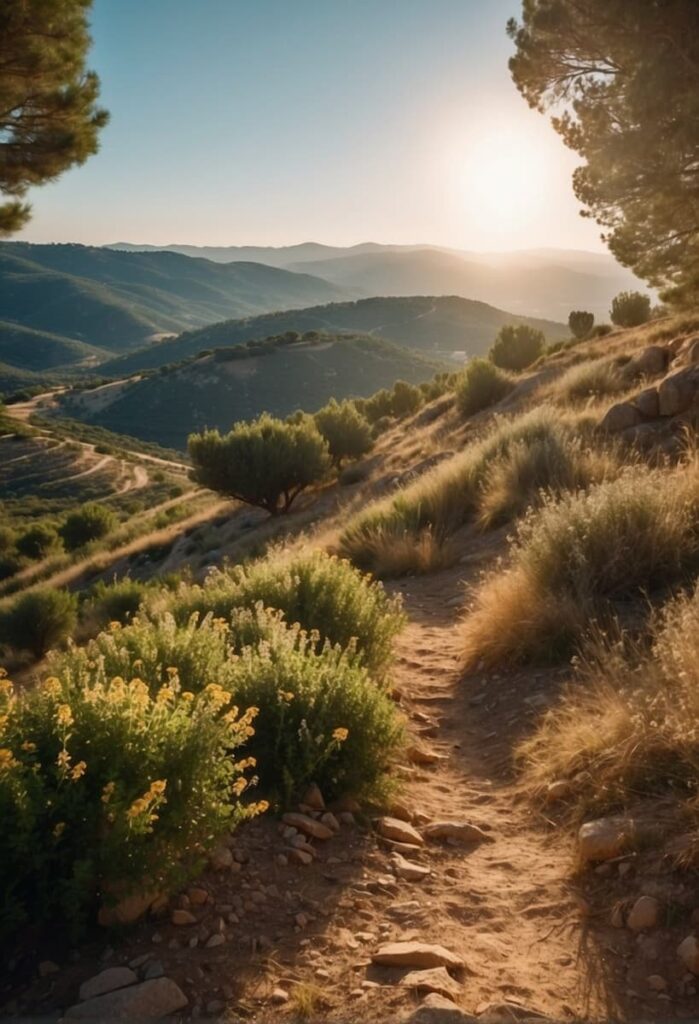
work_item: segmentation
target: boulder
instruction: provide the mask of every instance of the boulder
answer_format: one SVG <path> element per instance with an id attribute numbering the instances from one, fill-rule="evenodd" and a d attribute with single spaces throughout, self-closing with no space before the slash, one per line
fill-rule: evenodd
<path id="1" fill-rule="evenodd" d="M 392 861 L 393 867 L 396 877 L 409 881 L 420 881 L 431 874 L 430 868 L 413 862 L 406 859 L 401 854 L 396 852 L 392 857 Z"/>
<path id="2" fill-rule="evenodd" d="M 178 926 L 189 926 L 197 923 L 197 918 L 189 910 L 179 908 L 173 910 L 171 916 L 171 924 Z"/>
<path id="3" fill-rule="evenodd" d="M 418 1009 L 407 1018 L 407 1024 L 476 1024 L 477 1019 L 461 1010 L 454 1002 L 436 993 L 431 993 L 424 1001 Z"/>
<path id="4" fill-rule="evenodd" d="M 387 943 L 372 954 L 372 962 L 380 966 L 395 967 L 406 967 L 422 969 L 440 967 L 459 969 L 464 967 L 464 961 L 459 957 L 441 945 L 431 944 L 415 941 Z"/>
<path id="5" fill-rule="evenodd" d="M 600 429 L 609 433 L 617 433 L 637 425 L 643 420 L 640 412 L 634 405 L 629 402 L 617 403 L 610 407 L 600 422 Z"/>
<path id="6" fill-rule="evenodd" d="M 411 971 L 401 979 L 400 986 L 412 989 L 421 992 L 436 993 L 448 998 L 458 997 L 461 991 L 461 985 L 450 976 L 445 967 L 439 967 L 430 969 Z"/>
<path id="7" fill-rule="evenodd" d="M 294 828 L 308 836 L 318 839 L 323 840 L 332 838 L 334 833 L 329 827 L 309 816 L 299 813 L 290 812 L 283 815 L 282 819 L 283 823 Z"/>
<path id="8" fill-rule="evenodd" d="M 105 927 L 124 926 L 132 924 L 139 920 L 160 897 L 158 891 L 145 891 L 132 893 L 121 898 L 115 904 L 106 904 L 100 907 L 98 914 L 98 922 L 100 926 Z"/>
<path id="9" fill-rule="evenodd" d="M 315 811 L 325 811 L 325 803 L 320 788 L 314 783 L 312 783 L 305 792 L 302 803 Z"/>
<path id="10" fill-rule="evenodd" d="M 492 837 L 476 825 L 469 822 L 458 822 L 442 821 L 425 825 L 421 833 L 426 840 L 452 840 L 466 844 L 492 841 Z"/>
<path id="11" fill-rule="evenodd" d="M 699 337 L 695 337 L 689 340 L 689 344 L 683 347 L 683 358 L 687 365 L 691 365 L 699 362 Z"/>
<path id="12" fill-rule="evenodd" d="M 111 992 L 74 1005 L 65 1012 L 65 1018 L 78 1018 L 102 1021 L 140 1018 L 147 1019 L 160 1019 L 176 1012 L 188 1004 L 187 998 L 177 984 L 170 979 L 164 977 L 147 981 Z"/>
<path id="13" fill-rule="evenodd" d="M 640 392 L 633 400 L 633 404 L 639 411 L 643 417 L 653 419 L 659 417 L 659 400 L 658 389 L 655 387 L 650 387 Z"/>
<path id="14" fill-rule="evenodd" d="M 689 935 L 681 942 L 677 948 L 677 953 L 687 970 L 696 975 L 699 975 L 699 941 L 695 935 Z"/>
<path id="15" fill-rule="evenodd" d="M 580 861 L 584 864 L 589 862 L 606 861 L 620 855 L 625 851 L 635 836 L 635 824 L 632 819 L 617 817 L 611 817 L 586 822 L 580 827 L 578 835 L 578 845 Z"/>
<path id="16" fill-rule="evenodd" d="M 407 753 L 408 759 L 412 764 L 426 766 L 434 764 L 447 759 L 442 755 L 435 751 L 418 745 L 414 745 L 408 748 Z"/>
<path id="17" fill-rule="evenodd" d="M 134 971 L 127 967 L 119 966 L 106 969 L 82 983 L 79 990 L 79 999 L 83 1001 L 97 997 L 109 992 L 134 984 L 138 981 L 138 977 Z"/>
<path id="18" fill-rule="evenodd" d="M 699 366 L 690 366 L 679 370 L 665 377 L 658 386 L 659 412 L 660 416 L 673 416 L 686 411 L 692 406 L 699 390 Z"/>
<path id="19" fill-rule="evenodd" d="M 216 871 L 223 871 L 232 868 L 234 861 L 233 855 L 230 849 L 224 845 L 220 845 L 209 853 L 209 859 L 212 869 Z"/>
<path id="20" fill-rule="evenodd" d="M 627 926 L 633 931 L 641 931 L 647 929 L 653 928 L 657 925 L 660 914 L 660 904 L 658 900 L 650 896 L 640 896 L 633 905 L 627 917 Z"/>
<path id="21" fill-rule="evenodd" d="M 626 367 L 627 371 L 637 376 L 655 376 L 661 373 L 665 373 L 669 364 L 670 352 L 667 348 L 656 345 L 650 345 L 637 354 Z"/>
<path id="22" fill-rule="evenodd" d="M 383 817 L 377 820 L 377 829 L 380 835 L 385 838 L 400 843 L 416 846 L 420 846 L 424 845 L 424 840 L 421 834 L 409 823 L 396 818 L 388 817 Z"/>

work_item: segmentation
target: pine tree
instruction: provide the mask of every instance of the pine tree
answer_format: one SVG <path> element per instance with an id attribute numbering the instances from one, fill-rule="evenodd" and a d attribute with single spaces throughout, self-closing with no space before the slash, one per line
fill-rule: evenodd
<path id="1" fill-rule="evenodd" d="M 108 114 L 98 107 L 99 81 L 95 73 L 86 70 L 85 63 L 90 41 L 87 19 L 92 0 L 3 0 L 0 4 L 0 193 L 9 198 L 0 204 L 0 235 L 17 231 L 29 220 L 31 209 L 23 200 L 29 188 L 53 180 L 71 166 L 82 163 L 97 151 L 99 132 L 107 122 Z"/>

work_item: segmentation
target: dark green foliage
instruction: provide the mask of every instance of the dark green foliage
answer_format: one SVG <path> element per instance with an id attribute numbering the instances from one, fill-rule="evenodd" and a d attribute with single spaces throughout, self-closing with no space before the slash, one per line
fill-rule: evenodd
<path id="1" fill-rule="evenodd" d="M 3 158 L 0 162 L 0 191 L 10 198 L 0 206 L 0 234 L 18 231 L 29 219 L 30 209 L 22 200 L 30 187 L 50 181 L 75 164 L 81 164 L 98 149 L 98 133 L 108 120 L 106 112 L 96 107 L 100 83 L 94 73 L 86 70 L 85 62 L 90 41 L 87 21 L 91 0 L 4 0 L 0 12 L 0 34 L 3 56 L 0 66 L 0 94 L 2 98 L 0 118 Z"/>
<path id="2" fill-rule="evenodd" d="M 117 519 L 114 513 L 104 505 L 95 502 L 86 504 L 79 509 L 69 514 L 60 528 L 60 533 L 67 551 L 73 551 L 93 541 L 104 537 L 114 529 L 117 523 Z"/>
<path id="3" fill-rule="evenodd" d="M 395 383 L 393 388 L 391 400 L 391 410 L 394 416 L 401 418 L 415 412 L 422 405 L 422 396 L 419 388 L 404 381 L 400 380 Z"/>
<path id="4" fill-rule="evenodd" d="M 338 402 L 332 398 L 329 403 L 317 412 L 313 417 L 317 429 L 327 442 L 331 458 L 335 466 L 339 467 L 344 459 L 356 459 L 367 453 L 371 449 L 373 442 L 370 424 L 366 418 L 359 413 L 354 403 L 348 401 Z"/>
<path id="5" fill-rule="evenodd" d="M 321 481 L 327 474 L 330 467 L 330 457 L 327 443 L 310 420 L 295 425 L 285 423 L 266 414 L 254 421 L 237 423 L 224 437 L 217 430 L 189 436 L 189 451 L 194 467 L 194 478 L 202 485 L 243 502 L 263 508 L 272 515 L 288 512 L 297 496 L 306 488 Z"/>
<path id="6" fill-rule="evenodd" d="M 691 303 L 699 290 L 699 221 L 696 170 L 699 154 L 699 7 L 694 0 L 660 0 L 656 3 L 626 0 L 525 0 L 520 26 L 512 19 L 507 28 L 517 47 L 509 65 L 515 82 L 530 106 L 542 111 L 552 108 L 561 112 L 552 121 L 567 145 L 581 155 L 585 163 L 574 172 L 573 182 L 576 196 L 607 231 L 606 240 L 617 259 L 654 285 L 669 288 L 674 299 Z"/>
<path id="7" fill-rule="evenodd" d="M 542 332 L 526 325 L 505 325 L 499 332 L 489 352 L 489 357 L 495 365 L 507 370 L 520 371 L 529 366 L 543 353 L 545 346 L 545 338 Z"/>
<path id="8" fill-rule="evenodd" d="M 623 327 L 631 327 L 638 326 L 649 321 L 651 313 L 651 302 L 649 296 L 639 292 L 633 291 L 619 293 L 613 300 L 610 315 L 611 320 L 615 325 Z"/>
<path id="9" fill-rule="evenodd" d="M 592 337 L 603 337 L 609 334 L 613 331 L 613 327 L 608 324 L 600 324 L 593 327 L 592 333 Z"/>
<path id="10" fill-rule="evenodd" d="M 46 558 L 60 547 L 60 540 L 54 527 L 45 523 L 37 523 L 21 534 L 17 540 L 16 547 L 20 555 L 35 560 Z"/>
<path id="11" fill-rule="evenodd" d="M 26 592 L 18 597 L 7 610 L 0 613 L 0 638 L 2 642 L 20 650 L 30 651 L 36 658 L 40 658 L 49 650 L 60 645 L 71 636 L 77 623 L 77 599 L 65 590 L 45 589 Z"/>
<path id="12" fill-rule="evenodd" d="M 487 359 L 472 359 L 467 365 L 455 387 L 456 404 L 462 416 L 469 416 L 496 403 L 512 390 L 513 384 L 508 376 Z"/>
<path id="13" fill-rule="evenodd" d="M 127 577 L 108 584 L 101 580 L 96 583 L 81 610 L 81 618 L 87 619 L 98 628 L 105 628 L 111 622 L 126 623 L 136 614 L 149 590 L 148 584 Z"/>
<path id="14" fill-rule="evenodd" d="M 390 391 L 383 387 L 364 401 L 362 411 L 370 423 L 375 424 L 380 420 L 386 417 L 391 417 L 393 410 L 392 397 Z"/>
<path id="15" fill-rule="evenodd" d="M 571 311 L 568 320 L 568 324 L 574 337 L 581 340 L 588 336 L 592 330 L 594 323 L 594 314 L 584 311 Z"/>

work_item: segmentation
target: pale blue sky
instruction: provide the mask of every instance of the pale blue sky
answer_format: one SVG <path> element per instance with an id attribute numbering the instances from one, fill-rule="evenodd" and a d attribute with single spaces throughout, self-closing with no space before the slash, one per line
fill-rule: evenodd
<path id="1" fill-rule="evenodd" d="M 569 179 L 577 158 L 566 150 L 543 116 L 529 110 L 510 80 L 506 62 L 512 48 L 504 29 L 508 17 L 519 12 L 518 0 L 94 0 L 92 66 L 101 75 L 103 104 L 112 112 L 99 154 L 55 183 L 31 193 L 35 217 L 21 237 L 34 241 L 190 243 L 197 244 L 287 244 L 311 239 L 331 244 L 349 244 L 370 239 L 385 242 L 425 242 L 474 249 L 501 249 L 548 245 L 599 249 L 597 226 L 580 218 Z"/>

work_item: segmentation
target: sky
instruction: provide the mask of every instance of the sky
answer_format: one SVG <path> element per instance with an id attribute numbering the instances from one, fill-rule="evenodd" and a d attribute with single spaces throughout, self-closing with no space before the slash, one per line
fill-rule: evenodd
<path id="1" fill-rule="evenodd" d="M 545 117 L 529 109 L 510 79 L 507 62 L 513 47 L 504 30 L 508 17 L 520 13 L 518 0 L 95 0 L 92 16 L 93 46 L 88 64 L 101 75 L 103 104 L 112 114 L 97 156 L 30 194 L 34 217 L 20 237 L 32 241 L 287 245 L 310 240 L 341 246 L 366 241 L 434 244 L 476 251 L 517 249 L 548 246 L 600 250 L 599 227 L 580 216 L 570 179 L 579 158 L 565 148 Z"/>

